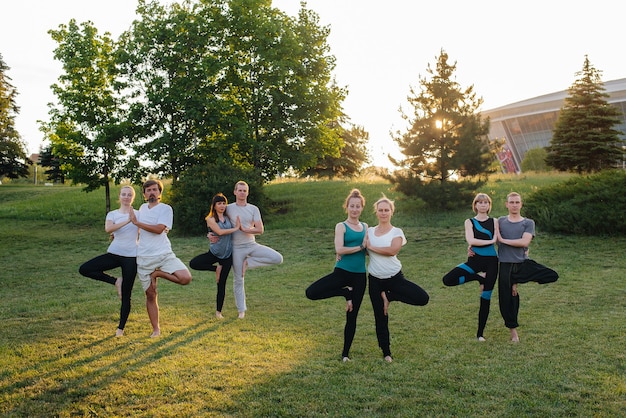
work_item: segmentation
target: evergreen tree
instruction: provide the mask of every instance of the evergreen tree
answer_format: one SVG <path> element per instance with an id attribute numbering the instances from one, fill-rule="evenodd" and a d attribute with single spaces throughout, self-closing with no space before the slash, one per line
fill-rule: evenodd
<path id="1" fill-rule="evenodd" d="M 10 83 L 11 79 L 6 73 L 10 68 L 6 65 L 0 53 L 0 180 L 4 177 L 12 178 L 27 177 L 29 173 L 28 165 L 33 163 L 27 158 L 24 145 L 18 132 L 15 128 L 15 117 L 19 112 L 19 108 L 16 103 L 17 89 Z"/>
<path id="2" fill-rule="evenodd" d="M 49 145 L 44 148 L 40 148 L 40 166 L 47 168 L 43 173 L 47 176 L 47 180 L 53 181 L 55 183 L 65 184 L 65 174 L 61 167 L 60 158 L 52 153 L 52 145 Z"/>
<path id="3" fill-rule="evenodd" d="M 583 69 L 575 75 L 579 77 L 569 89 L 569 94 L 557 120 L 546 159 L 547 164 L 561 171 L 568 171 L 580 173 L 589 173 L 616 167 L 623 159 L 623 142 L 619 137 L 620 132 L 613 127 L 620 123 L 620 111 L 606 101 L 609 95 L 604 92 L 604 87 L 600 79 L 601 72 L 593 67 L 586 55 Z"/>
<path id="4" fill-rule="evenodd" d="M 419 93 L 412 88 L 408 100 L 414 111 L 410 116 L 403 113 L 404 119 L 408 121 L 410 126 L 405 133 L 398 132 L 394 138 L 405 158 L 401 160 L 389 159 L 400 169 L 388 178 L 395 184 L 397 189 L 407 195 L 420 197 L 430 205 L 444 209 L 466 204 L 476 188 L 482 184 L 482 180 L 473 180 L 472 177 L 486 175 L 493 158 L 487 137 L 489 121 L 483 121 L 478 111 L 483 98 L 477 98 L 472 86 L 463 90 L 453 77 L 457 65 L 448 63 L 448 55 L 442 49 L 434 70 L 428 65 L 427 71 L 431 76 L 430 80 L 420 77 L 421 89 Z"/>

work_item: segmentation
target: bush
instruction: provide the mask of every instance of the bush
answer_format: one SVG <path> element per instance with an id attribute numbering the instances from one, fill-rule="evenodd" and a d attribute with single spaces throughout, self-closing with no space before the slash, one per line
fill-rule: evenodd
<path id="1" fill-rule="evenodd" d="M 262 177 L 252 170 L 229 166 L 210 165 L 198 165 L 188 169 L 172 187 L 169 202 L 174 210 L 174 232 L 184 235 L 201 235 L 207 232 L 205 217 L 209 212 L 213 196 L 221 191 L 231 204 L 234 200 L 233 190 L 237 181 L 242 180 L 249 184 L 249 202 L 258 206 L 263 214 L 267 199 L 264 194 Z"/>
<path id="2" fill-rule="evenodd" d="M 621 170 L 609 170 L 594 175 L 575 177 L 563 183 L 540 189 L 524 199 L 524 214 L 533 219 L 540 225 L 542 230 L 566 234 L 581 235 L 622 235 L 626 233 L 626 178 L 626 172 Z"/>
<path id="3" fill-rule="evenodd" d="M 532 171 L 539 172 L 543 172 L 550 171 L 545 161 L 547 156 L 547 152 L 545 148 L 535 148 L 527 151 L 521 163 L 521 168 L 523 172 Z"/>

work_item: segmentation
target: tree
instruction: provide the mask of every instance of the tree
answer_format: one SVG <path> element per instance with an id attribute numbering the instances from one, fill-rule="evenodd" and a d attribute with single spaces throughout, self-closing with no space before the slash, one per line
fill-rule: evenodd
<path id="1" fill-rule="evenodd" d="M 541 147 L 537 147 L 529 150 L 525 153 L 524 158 L 521 163 L 521 168 L 523 172 L 530 171 L 542 172 L 549 171 L 545 161 L 547 154 L 546 148 Z"/>
<path id="2" fill-rule="evenodd" d="M 221 139 L 221 126 L 228 124 L 227 111 L 221 107 L 225 87 L 219 78 L 223 72 L 223 62 L 227 59 L 223 56 L 222 41 L 224 24 L 222 16 L 221 1 L 203 2 L 195 4 L 187 2 L 182 5 L 175 3 L 166 8 L 157 1 L 148 2 L 141 0 L 136 13 L 141 17 L 133 23 L 131 30 L 122 35 L 119 60 L 124 75 L 129 81 L 127 99 L 130 105 L 129 120 L 137 154 L 153 164 L 150 170 L 154 173 L 173 178 L 175 183 L 186 169 L 197 164 L 202 160 L 198 150 L 202 148 L 215 160 L 227 159 L 227 154 L 224 147 L 207 146 L 206 142 Z"/>
<path id="3" fill-rule="evenodd" d="M 43 172 L 47 177 L 47 179 L 56 183 L 58 182 L 64 185 L 65 181 L 65 174 L 61 167 L 61 165 L 59 157 L 53 154 L 52 149 L 51 143 L 44 148 L 40 148 L 40 165 L 43 167 L 49 168 Z"/>
<path id="4" fill-rule="evenodd" d="M 363 165 L 369 161 L 367 146 L 369 135 L 362 126 L 351 125 L 348 130 L 340 126 L 343 144 L 338 157 L 333 155 L 326 155 L 319 159 L 316 165 L 304 171 L 301 175 L 308 176 L 327 177 L 332 180 L 335 176 L 344 177 L 348 177 L 356 175 L 359 173 Z"/>
<path id="5" fill-rule="evenodd" d="M 612 127 L 620 123 L 621 112 L 606 101 L 609 95 L 604 92 L 604 87 L 601 81 L 601 72 L 593 67 L 586 55 L 582 71 L 575 74 L 578 78 L 568 90 L 569 94 L 556 122 L 546 159 L 547 164 L 561 171 L 568 171 L 580 173 L 590 173 L 615 167 L 622 162 L 624 157 L 623 144 L 619 137 L 620 132 Z"/>
<path id="6" fill-rule="evenodd" d="M 302 7 L 297 21 L 271 7 L 270 0 L 222 0 L 176 3 L 166 7 L 155 1 L 140 0 L 138 10 L 140 17 L 123 37 L 123 69 L 132 86 L 131 123 L 137 127 L 135 137 L 144 139 L 137 149 L 138 153 L 155 162 L 153 170 L 176 179 L 190 166 L 209 163 L 230 164 L 253 169 L 267 181 L 290 168 L 303 169 L 316 163 L 317 156 L 338 153 L 341 140 L 337 132 L 329 127 L 329 123 L 341 117 L 341 104 L 346 92 L 336 86 L 330 75 L 334 65 L 334 58 L 328 54 L 328 29 L 319 27 L 319 17 Z"/>
<path id="7" fill-rule="evenodd" d="M 442 49 L 434 70 L 428 65 L 427 71 L 431 76 L 430 80 L 420 77 L 421 91 L 410 90 L 411 94 L 407 99 L 414 112 L 410 115 L 402 114 L 403 118 L 409 122 L 409 129 L 403 133 L 397 132 L 394 138 L 405 158 L 401 160 L 389 158 L 399 169 L 389 178 L 399 190 L 408 195 L 420 197 L 429 204 L 443 209 L 455 207 L 460 204 L 466 204 L 466 200 L 481 183 L 481 179 L 473 182 L 472 177 L 486 174 L 493 158 L 486 135 L 489 129 L 489 121 L 481 119 L 478 109 L 482 103 L 482 98 L 477 98 L 472 86 L 462 90 L 460 86 L 453 78 L 457 63 L 449 64 L 447 54 Z M 460 181 L 450 181 L 456 178 Z"/>
<path id="8" fill-rule="evenodd" d="M 118 81 L 115 54 L 115 44 L 108 33 L 100 36 L 91 22 L 85 22 L 79 25 L 72 19 L 68 25 L 60 25 L 58 30 L 49 31 L 50 35 L 58 44 L 53 56 L 62 63 L 64 72 L 52 89 L 58 100 L 58 105 L 50 105 L 50 122 L 42 127 L 52 145 L 52 152 L 61 160 L 61 169 L 76 183 L 85 183 L 84 190 L 88 192 L 104 186 L 106 191 L 106 211 L 110 211 L 110 179 L 118 182 L 129 175 L 128 168 L 133 166 L 133 160 L 127 158 L 126 128 L 124 124 L 124 108 L 117 91 L 123 87 Z"/>
<path id="9" fill-rule="evenodd" d="M 29 174 L 28 165 L 33 163 L 27 158 L 24 145 L 18 132 L 15 128 L 15 117 L 19 112 L 19 108 L 16 103 L 17 89 L 10 83 L 11 79 L 6 73 L 10 68 L 4 61 L 0 53 L 0 180 L 4 177 L 16 179 L 22 177 L 27 177 Z"/>

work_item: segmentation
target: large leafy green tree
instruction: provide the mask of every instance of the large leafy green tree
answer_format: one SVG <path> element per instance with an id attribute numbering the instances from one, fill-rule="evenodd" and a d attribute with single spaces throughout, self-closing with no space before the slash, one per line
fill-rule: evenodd
<path id="1" fill-rule="evenodd" d="M 408 101 L 414 111 L 410 114 L 402 114 L 410 125 L 405 133 L 397 132 L 393 139 L 398 143 L 404 159 L 390 159 L 399 168 L 389 179 L 406 195 L 421 197 L 429 204 L 442 208 L 448 208 L 467 203 L 465 199 L 480 185 L 482 181 L 471 179 L 487 173 L 493 157 L 490 151 L 487 135 L 489 128 L 489 120 L 483 121 L 478 110 L 482 102 L 482 98 L 477 98 L 472 86 L 463 90 L 453 77 L 457 65 L 448 63 L 448 54 L 442 50 L 437 60 L 435 69 L 428 65 L 427 71 L 430 75 L 430 80 L 420 77 L 421 88 L 419 92 L 412 88 Z"/>
<path id="2" fill-rule="evenodd" d="M 582 70 L 576 74 L 577 79 L 569 89 L 569 95 L 565 100 L 565 104 L 561 110 L 556 123 L 546 159 L 547 164 L 561 171 L 570 171 L 579 173 L 589 173 L 616 167 L 624 159 L 623 142 L 618 136 L 621 132 L 613 128 L 620 123 L 619 117 L 621 113 L 618 109 L 607 102 L 609 95 L 604 92 L 604 87 L 601 80 L 601 72 L 593 67 L 586 55 Z"/>
<path id="3" fill-rule="evenodd" d="M 319 156 L 337 153 L 342 142 L 333 123 L 342 116 L 340 104 L 345 96 L 345 91 L 337 87 L 330 75 L 335 65 L 334 57 L 330 56 L 327 41 L 329 28 L 319 26 L 319 17 L 303 5 L 295 22 L 276 9 L 270 8 L 270 0 L 231 0 L 228 18 L 227 45 L 229 52 L 228 76 L 227 83 L 230 87 L 230 100 L 237 105 L 235 113 L 240 117 L 240 126 L 245 127 L 237 141 L 245 152 L 244 159 L 268 180 L 291 167 L 299 169 L 313 165 Z"/>
<path id="4" fill-rule="evenodd" d="M 72 19 L 69 23 L 49 32 L 58 45 L 54 52 L 54 57 L 62 63 L 63 73 L 52 89 L 59 103 L 50 105 L 51 121 L 42 127 L 52 145 L 52 153 L 60 158 L 62 170 L 67 172 L 67 176 L 75 182 L 85 184 L 84 191 L 92 191 L 104 185 L 106 191 L 106 211 L 110 210 L 110 183 L 112 179 L 118 181 L 129 175 L 128 167 L 133 165 L 133 161 L 127 158 L 127 147 L 124 108 L 117 90 L 122 87 L 119 83 L 115 52 L 115 43 L 107 32 L 101 36 L 91 22 L 78 23 Z"/>
<path id="5" fill-rule="evenodd" d="M 221 0 L 175 3 L 168 6 L 141 0 L 138 9 L 140 17 L 124 37 L 123 68 L 132 85 L 131 121 L 140 140 L 139 153 L 156 163 L 153 170 L 176 179 L 188 168 L 199 163 L 234 164 L 243 168 L 252 168 L 266 180 L 290 168 L 301 169 L 314 164 L 318 156 L 337 153 L 341 143 L 339 132 L 329 127 L 329 122 L 339 118 L 345 91 L 337 87 L 331 77 L 334 61 L 326 41 L 328 29 L 319 26 L 318 16 L 303 6 L 296 20 L 271 7 L 270 0 Z"/>
<path id="6" fill-rule="evenodd" d="M 18 132 L 15 128 L 15 117 L 20 112 L 16 102 L 17 90 L 11 83 L 11 78 L 5 73 L 10 69 L 3 59 L 0 53 L 0 180 L 4 177 L 13 178 L 26 177 L 29 175 L 28 164 L 33 163 L 27 158 L 24 145 Z"/>
<path id="7" fill-rule="evenodd" d="M 223 56 L 222 43 L 224 25 L 220 1 L 163 5 L 156 1 L 148 2 L 141 0 L 136 13 L 141 17 L 134 22 L 131 30 L 122 35 L 119 60 L 124 74 L 129 81 L 128 99 L 130 106 L 129 120 L 138 155 L 153 163 L 149 171 L 178 180 L 185 169 L 196 164 L 202 159 L 198 150 L 203 149 L 215 159 L 224 159 L 223 147 L 206 144 L 210 141 L 220 142 L 222 125 L 228 123 L 228 111 L 222 108 L 222 98 L 226 90 L 220 79 L 223 75 L 223 62 L 227 59 Z"/>

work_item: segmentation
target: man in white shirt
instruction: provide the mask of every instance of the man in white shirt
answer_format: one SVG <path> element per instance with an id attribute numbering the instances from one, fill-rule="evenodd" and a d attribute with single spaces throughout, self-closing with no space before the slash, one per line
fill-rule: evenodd
<path id="1" fill-rule="evenodd" d="M 157 278 L 161 277 L 181 285 L 188 285 L 192 279 L 190 272 L 180 259 L 173 253 L 167 234 L 172 227 L 173 221 L 173 211 L 171 206 L 160 202 L 163 186 L 159 180 L 147 180 L 142 187 L 144 198 L 147 202 L 141 206 L 136 217 L 131 214 L 131 220 L 139 229 L 139 238 L 137 252 L 137 267 L 139 278 L 146 295 L 146 305 L 149 317 L 153 330 L 151 337 L 160 336 L 159 315 L 159 309 L 157 299 Z"/>

